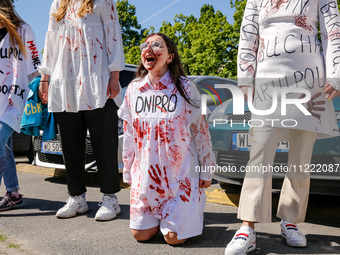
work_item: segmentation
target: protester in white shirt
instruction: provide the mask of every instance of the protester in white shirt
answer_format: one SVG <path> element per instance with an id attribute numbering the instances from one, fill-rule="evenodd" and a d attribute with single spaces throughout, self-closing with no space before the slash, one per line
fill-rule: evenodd
<path id="1" fill-rule="evenodd" d="M 166 242 L 173 245 L 184 243 L 186 239 L 201 234 L 203 227 L 203 213 L 206 200 L 204 188 L 211 186 L 212 172 L 208 169 L 215 166 L 215 158 L 212 150 L 209 131 L 205 116 L 201 115 L 201 106 L 200 95 L 195 85 L 185 75 L 176 46 L 170 38 L 163 34 L 157 33 L 148 36 L 145 43 L 141 44 L 141 63 L 137 72 L 137 78 L 129 84 L 123 103 L 119 111 L 120 118 L 124 119 L 124 137 L 123 152 L 124 168 L 123 172 L 124 182 L 131 184 L 130 205 L 130 228 L 135 239 L 139 241 L 146 241 L 152 238 L 160 229 Z"/>
<path id="2" fill-rule="evenodd" d="M 0 7 L 0 83 L 0 178 L 0 183 L 3 176 L 7 192 L 0 204 L 0 211 L 3 211 L 23 206 L 22 195 L 18 193 L 19 189 L 18 181 L 12 146 L 12 141 L 11 136 L 14 131 L 20 133 L 20 124 L 27 96 L 29 91 L 28 86 L 30 82 L 37 74 L 37 67 L 40 63 L 39 56 L 34 35 L 31 27 L 22 20 L 16 13 L 10 0 L 2 0 Z"/>
<path id="3" fill-rule="evenodd" d="M 124 68 L 124 56 L 121 32 L 116 6 L 112 0 L 95 0 L 83 1 L 79 0 L 71 1 L 54 0 L 51 7 L 49 26 L 46 37 L 42 66 L 38 67 L 42 75 L 39 94 L 43 103 L 48 103 L 48 110 L 54 114 L 61 140 L 63 155 L 67 174 L 68 190 L 71 197 L 67 200 L 67 204 L 57 212 L 56 217 L 67 218 L 88 211 L 88 207 L 85 199 L 85 138 L 89 129 L 97 165 L 100 184 L 100 191 L 104 193 L 100 208 L 95 216 L 95 220 L 109 220 L 114 218 L 121 212 L 115 193 L 120 190 L 117 158 L 118 136 L 118 122 L 117 111 L 122 99 L 122 94 L 119 82 L 119 71 Z"/>
<path id="4" fill-rule="evenodd" d="M 309 194 L 311 158 L 315 139 L 339 136 L 339 131 L 331 99 L 340 94 L 340 67 L 339 63 L 340 53 L 338 48 L 340 19 L 337 2 L 332 0 L 303 1 L 305 0 L 272 1 L 248 0 L 241 27 L 238 57 L 238 84 L 241 88 L 249 105 L 254 105 L 254 109 L 263 111 L 253 112 L 252 119 L 260 120 L 265 124 L 250 129 L 252 144 L 248 165 L 249 169 L 259 169 L 259 171 L 247 172 L 244 180 L 239 205 L 238 218 L 244 221 L 225 250 L 225 254 L 246 254 L 256 248 L 255 222 L 271 222 L 272 168 L 278 141 L 289 141 L 288 168 L 281 191 L 277 215 L 281 220 L 281 235 L 289 246 L 304 247 L 308 244 L 306 238 L 296 225 L 305 220 Z M 321 32 L 321 42 L 318 38 L 318 26 Z"/>

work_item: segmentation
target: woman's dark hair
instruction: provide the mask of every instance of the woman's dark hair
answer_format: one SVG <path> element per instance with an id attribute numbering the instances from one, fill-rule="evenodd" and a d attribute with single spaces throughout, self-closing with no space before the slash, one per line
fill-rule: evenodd
<path id="1" fill-rule="evenodd" d="M 146 39 L 146 40 L 151 37 L 155 35 L 161 36 L 164 41 L 165 41 L 167 49 L 169 54 L 173 55 L 173 59 L 172 59 L 171 63 L 168 64 L 168 69 L 170 72 L 170 76 L 180 94 L 189 104 L 194 105 L 190 99 L 187 93 L 182 84 L 182 77 L 186 77 L 186 75 L 182 64 L 180 58 L 177 48 L 175 44 L 172 40 L 172 39 L 165 35 L 161 33 L 154 33 L 149 35 Z M 148 74 L 148 70 L 143 66 L 142 62 L 140 62 L 136 75 L 137 79 L 138 77 L 142 78 L 144 77 Z"/>

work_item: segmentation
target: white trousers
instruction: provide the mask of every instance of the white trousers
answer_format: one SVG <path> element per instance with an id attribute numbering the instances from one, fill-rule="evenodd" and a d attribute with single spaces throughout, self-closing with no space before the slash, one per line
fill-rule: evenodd
<path id="1" fill-rule="evenodd" d="M 293 223 L 298 223 L 304 221 L 307 208 L 309 194 L 310 180 L 310 173 L 307 171 L 301 171 L 300 165 L 304 166 L 311 163 L 311 159 L 314 143 L 316 139 L 317 133 L 308 131 L 291 129 L 289 132 L 289 143 L 288 166 L 289 171 L 286 173 L 281 191 L 277 213 L 277 217 Z M 269 171 L 260 173 L 247 172 L 243 184 L 238 211 L 238 218 L 244 221 L 259 222 L 271 222 L 272 216 L 272 172 Z M 287 132 L 287 130 L 265 126 L 263 127 L 251 128 L 250 133 L 252 136 L 252 146 L 250 150 L 250 159 L 247 166 L 273 166 L 273 163 L 277 146 L 283 131 Z"/>

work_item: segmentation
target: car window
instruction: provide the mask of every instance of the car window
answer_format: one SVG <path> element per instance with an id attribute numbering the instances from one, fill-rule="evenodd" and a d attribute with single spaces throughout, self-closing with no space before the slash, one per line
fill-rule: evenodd
<path id="1" fill-rule="evenodd" d="M 205 79 L 201 81 L 197 84 L 200 92 L 202 94 L 208 94 L 205 90 L 209 91 L 214 97 L 217 97 L 217 94 L 221 99 L 222 103 L 227 100 L 231 98 L 232 98 L 232 96 L 231 92 L 227 89 L 218 88 L 214 88 L 215 83 L 216 84 L 223 84 L 225 80 L 213 79 L 209 78 L 211 79 Z M 211 86 L 217 92 L 217 93 L 211 90 Z"/>
<path id="2" fill-rule="evenodd" d="M 134 71 L 122 70 L 121 72 L 120 70 L 119 80 L 122 88 L 127 87 L 130 82 L 135 78 L 135 73 Z"/>

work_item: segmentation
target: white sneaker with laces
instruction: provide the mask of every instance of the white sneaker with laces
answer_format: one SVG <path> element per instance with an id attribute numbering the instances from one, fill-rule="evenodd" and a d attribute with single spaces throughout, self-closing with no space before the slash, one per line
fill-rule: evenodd
<path id="1" fill-rule="evenodd" d="M 102 199 L 102 202 L 99 203 L 100 208 L 97 212 L 95 216 L 95 220 L 100 221 L 105 221 L 114 219 L 121 211 L 120 207 L 118 203 L 118 198 L 117 200 L 116 196 L 112 197 L 105 195 L 104 195 Z"/>
<path id="2" fill-rule="evenodd" d="M 68 218 L 76 216 L 78 214 L 82 214 L 88 211 L 89 209 L 86 200 L 83 196 L 71 196 L 66 202 L 66 203 L 62 208 L 57 211 L 56 216 L 56 217 L 61 218 Z"/>
<path id="3" fill-rule="evenodd" d="M 244 255 L 256 249 L 256 234 L 254 230 L 250 227 L 246 226 L 241 226 L 241 227 L 235 234 L 232 240 L 230 241 L 225 250 L 225 255 Z"/>
<path id="4" fill-rule="evenodd" d="M 281 228 L 281 235 L 285 240 L 286 238 L 286 242 L 289 246 L 296 247 L 306 247 L 307 245 L 307 241 L 305 236 L 298 228 L 296 224 L 288 222 L 288 221 L 281 220 L 281 224 L 280 222 Z"/>

